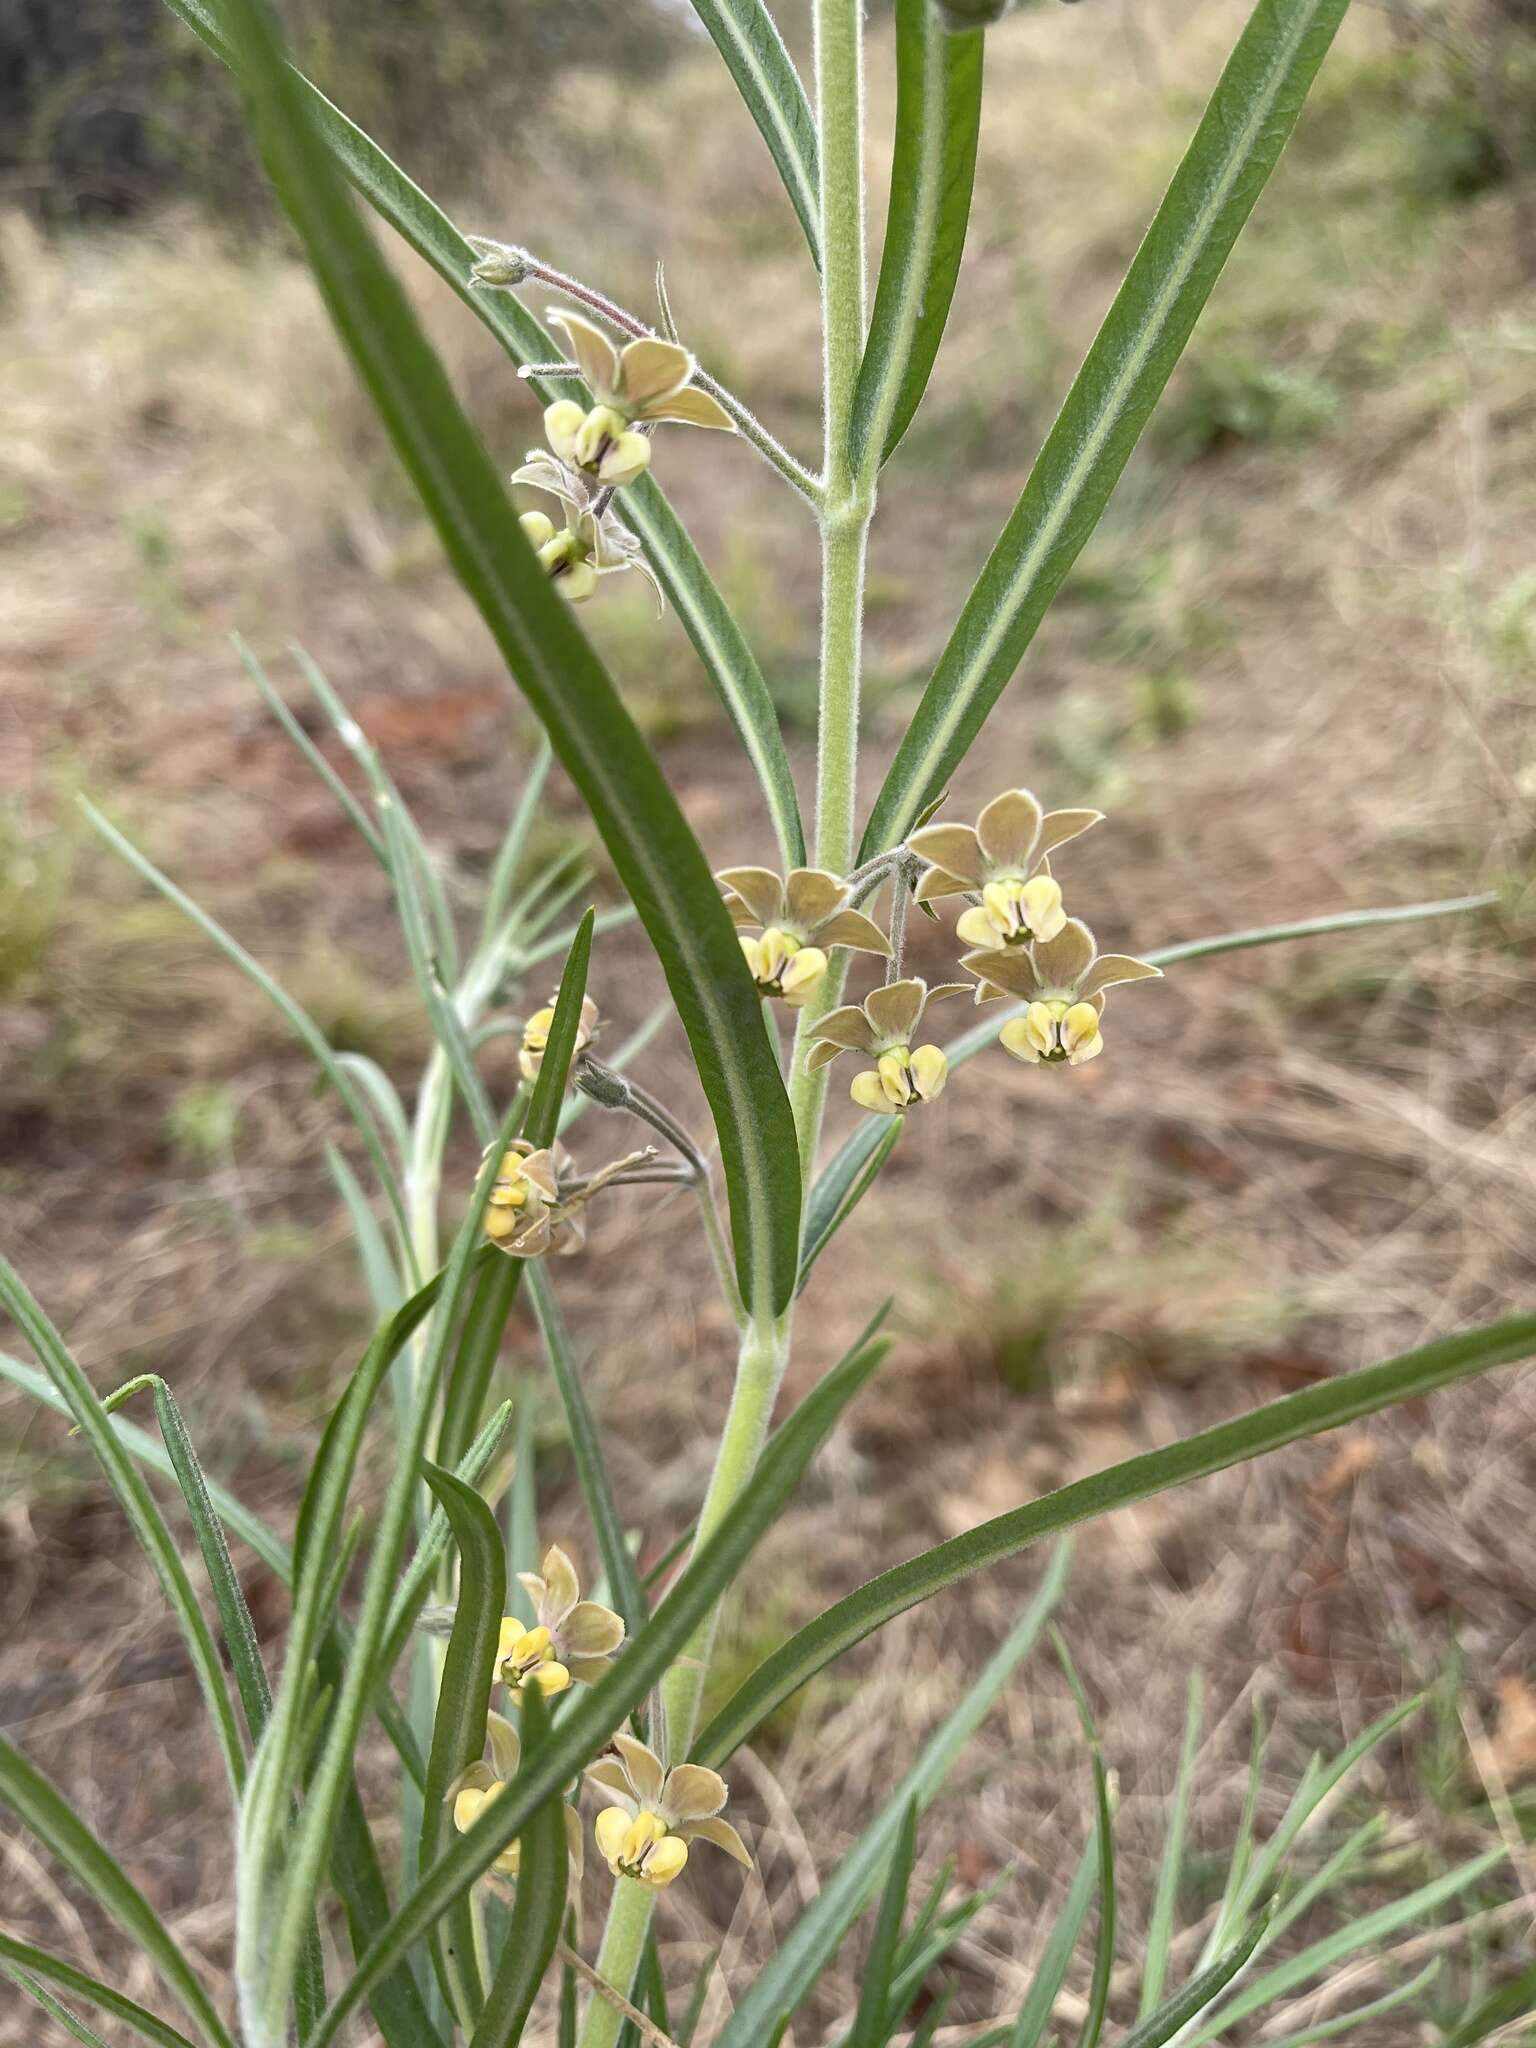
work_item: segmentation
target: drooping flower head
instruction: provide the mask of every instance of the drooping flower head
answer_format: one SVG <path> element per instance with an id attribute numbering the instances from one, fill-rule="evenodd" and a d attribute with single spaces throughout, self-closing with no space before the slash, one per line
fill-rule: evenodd
<path id="1" fill-rule="evenodd" d="M 586 1239 L 586 1206 L 600 1189 L 645 1166 L 655 1157 L 652 1147 L 629 1155 L 589 1175 L 579 1175 L 568 1155 L 560 1148 L 534 1149 L 526 1140 L 516 1140 L 503 1154 L 487 1200 L 483 1226 L 486 1236 L 510 1257 L 529 1258 L 550 1254 L 566 1256 L 580 1250 Z"/>
<path id="2" fill-rule="evenodd" d="M 445 1796 L 452 1803 L 454 1822 L 459 1832 L 467 1832 L 488 1803 L 497 1797 L 517 1774 L 520 1762 L 520 1739 L 514 1726 L 498 1713 L 487 1714 L 487 1731 L 492 1761 L 472 1763 L 454 1779 Z M 584 1866 L 584 1841 L 579 1813 L 573 1805 L 566 1805 L 563 1813 L 572 1878 L 579 1881 Z M 514 1840 L 497 1857 L 491 1869 L 507 1877 L 517 1876 L 520 1865 L 520 1841 Z"/>
<path id="3" fill-rule="evenodd" d="M 1054 939 L 1023 948 L 984 949 L 967 954 L 961 964 L 978 977 L 977 1002 L 1012 996 L 1028 1003 L 1025 1015 L 1005 1023 L 999 1038 L 1005 1050 L 1025 1063 L 1082 1064 L 1102 1052 L 1101 1020 L 1106 988 L 1136 980 L 1161 977 L 1159 968 L 1126 955 L 1099 954 L 1091 931 L 1078 919 L 1068 919 Z"/>
<path id="4" fill-rule="evenodd" d="M 956 894 L 980 893 L 981 902 L 967 909 L 957 922 L 956 934 L 964 944 L 980 947 L 1015 946 L 1056 937 L 1065 922 L 1061 890 L 1045 862 L 1050 851 L 1099 823 L 1103 814 L 1087 808 L 1046 813 L 1031 791 L 1016 789 L 1002 793 L 984 808 L 974 826 L 948 823 L 931 824 L 913 833 L 907 843 L 912 852 L 932 864 L 917 885 L 916 900 L 925 903 Z"/>
<path id="5" fill-rule="evenodd" d="M 519 1070 L 525 1080 L 532 1082 L 539 1073 L 554 1020 L 558 989 L 551 997 L 549 1005 L 530 1016 L 525 1025 L 519 1055 Z M 589 996 L 583 998 L 572 1059 L 592 1043 L 599 1026 L 599 1011 L 595 1001 Z"/>
<path id="6" fill-rule="evenodd" d="M 611 508 L 599 512 L 593 505 L 588 487 L 581 475 L 545 449 L 530 450 L 523 464 L 511 475 L 513 483 L 544 492 L 557 499 L 565 517 L 561 528 L 542 509 L 522 512 L 518 520 L 541 564 L 563 595 L 573 602 L 583 602 L 594 593 L 599 577 L 636 569 L 647 579 L 656 594 L 658 617 L 662 607 L 661 586 L 643 556 L 642 545 Z"/>
<path id="7" fill-rule="evenodd" d="M 887 984 L 871 992 L 862 1005 L 847 1005 L 832 1011 L 815 1025 L 805 1063 L 808 1073 L 836 1059 L 845 1050 L 859 1051 L 875 1059 L 875 1070 L 860 1073 L 851 1085 L 851 1099 L 867 1110 L 894 1115 L 939 1095 L 947 1079 L 948 1061 L 936 1044 L 911 1045 L 928 1003 L 967 992 L 965 983 L 942 984 L 930 989 L 922 979 L 915 977 Z"/>
<path id="8" fill-rule="evenodd" d="M 715 877 L 725 890 L 725 904 L 735 924 L 762 928 L 759 938 L 741 937 L 742 952 L 760 992 L 797 1008 L 805 1004 L 827 972 L 829 948 L 841 946 L 889 957 L 890 943 L 871 918 L 847 905 L 848 885 L 837 876 L 822 869 L 796 868 L 785 879 L 760 866 L 722 869 Z"/>
<path id="9" fill-rule="evenodd" d="M 570 1681 L 593 1684 L 609 1667 L 624 1638 L 624 1622 L 618 1614 L 596 1602 L 582 1599 L 577 1574 L 570 1558 L 559 1546 L 551 1545 L 544 1556 L 542 1574 L 519 1573 L 520 1581 L 535 1605 L 535 1628 L 526 1632 L 514 1618 L 503 1618 L 497 1666 L 509 1686 L 524 1682 L 507 1674 L 526 1669 L 534 1682 L 547 1692 L 563 1690 Z M 542 1675 L 554 1671 L 563 1674 L 557 1679 Z"/>
<path id="10" fill-rule="evenodd" d="M 691 1840 L 706 1839 L 748 1867 L 751 1859 L 736 1829 L 720 1816 L 729 1792 L 720 1775 L 700 1765 L 682 1764 L 665 1773 L 660 1759 L 643 1742 L 620 1732 L 612 1737 L 614 1754 L 587 1767 L 587 1779 L 618 1795 L 620 1803 L 603 1809 L 593 1827 L 598 1847 L 614 1876 L 626 1876 L 658 1889 L 672 1882 L 686 1865 Z"/>
<path id="11" fill-rule="evenodd" d="M 650 442 L 638 426 L 642 422 L 674 421 L 732 432 L 735 424 L 715 398 L 690 384 L 697 367 L 693 356 L 679 345 L 656 336 L 639 338 L 618 349 L 603 331 L 580 314 L 562 310 L 548 314 L 549 325 L 562 330 L 596 401 L 590 411 L 571 399 L 554 401 L 544 413 L 546 435 L 557 458 L 607 487 L 619 488 L 644 472 L 651 460 Z"/>

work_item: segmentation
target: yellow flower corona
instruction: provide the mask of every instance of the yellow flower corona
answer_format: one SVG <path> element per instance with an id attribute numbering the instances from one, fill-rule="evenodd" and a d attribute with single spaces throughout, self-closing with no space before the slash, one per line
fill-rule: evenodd
<path id="1" fill-rule="evenodd" d="M 542 1624 L 529 1631 L 512 1616 L 501 1621 L 496 1667 L 503 1683 L 515 1694 L 531 1683 L 547 1696 L 564 1691 L 572 1682 L 570 1670 L 557 1657 L 550 1628 Z"/>
<path id="2" fill-rule="evenodd" d="M 598 1814 L 593 1831 L 600 1851 L 614 1876 L 623 1875 L 658 1889 L 674 1881 L 689 1860 L 686 1841 L 668 1832 L 666 1825 L 656 1814 L 644 1810 L 632 1817 L 624 1807 L 612 1806 Z"/>

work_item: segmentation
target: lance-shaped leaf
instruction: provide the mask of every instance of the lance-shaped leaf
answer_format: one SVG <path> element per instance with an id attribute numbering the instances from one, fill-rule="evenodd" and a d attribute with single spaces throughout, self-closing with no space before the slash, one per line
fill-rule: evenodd
<path id="1" fill-rule="evenodd" d="M 706 1728 L 693 1748 L 693 1760 L 715 1768 L 809 1677 L 886 1622 L 970 1574 L 1087 1520 L 1282 1447 L 1536 1353 L 1536 1313 L 1526 1313 L 1433 1343 L 1380 1364 L 1346 1373 L 1177 1442 L 1140 1454 L 996 1517 L 893 1568 L 833 1605 L 757 1667 Z"/>
<path id="2" fill-rule="evenodd" d="M 953 299 L 969 220 L 981 108 L 984 36 L 946 34 L 933 0 L 895 0 L 897 92 L 887 223 L 869 333 L 854 393 L 850 424 L 850 456 L 855 472 L 887 462 L 908 427 L 925 391 Z"/>
<path id="3" fill-rule="evenodd" d="M 860 860 L 897 843 L 963 758 L 1027 648 L 1041 619 L 1094 528 L 1240 231 L 1295 125 L 1308 89 L 1346 10 L 1349 0 L 1259 0 L 1142 246 L 1063 406 L 1020 498 L 968 599 L 889 772 L 864 836 Z"/>
<path id="4" fill-rule="evenodd" d="M 639 537 L 666 596 L 686 630 L 753 765 L 770 811 L 786 868 L 804 863 L 806 848 L 795 789 L 774 705 L 756 658 L 682 524 L 652 477 L 646 476 L 625 487 L 620 506 L 625 521 Z M 476 289 L 471 281 L 478 254 L 440 208 L 366 134 L 299 73 L 290 74 L 316 129 L 342 171 L 369 205 L 446 281 L 518 365 L 550 362 L 563 353 L 539 323 L 510 293 Z M 227 0 L 166 0 L 170 7 L 226 65 L 234 66 Z M 571 380 L 532 379 L 531 384 L 542 402 L 579 395 L 582 387 Z M 809 191 L 817 191 L 813 152 L 809 170 Z"/>
<path id="5" fill-rule="evenodd" d="M 773 158 L 819 269 L 822 248 L 816 125 L 801 81 L 764 0 L 692 0 L 694 10 L 714 41 Z"/>
<path id="6" fill-rule="evenodd" d="M 601 665 L 533 555 L 499 478 L 458 404 L 439 360 L 353 208 L 309 115 L 300 82 L 282 60 L 261 0 L 228 0 L 226 11 L 255 133 L 275 187 L 304 242 L 331 316 L 461 579 L 595 818 L 611 857 L 657 951 L 715 1118 L 732 1214 L 737 1266 L 744 1300 L 780 1310 L 794 1289 L 801 1180 L 793 1121 L 781 1078 L 762 1030 L 759 1003 L 707 862 L 657 764 Z"/>
<path id="7" fill-rule="evenodd" d="M 509 1931 L 481 2018 L 472 2036 L 471 2048 L 515 2048 L 555 1952 L 566 1902 L 569 1864 L 563 1797 L 556 1787 L 533 1811 L 519 1836 L 521 1851 L 517 1887 Z M 543 1696 L 533 1687 L 523 1705 L 523 1733 L 527 1765 L 534 1766 L 549 1743 L 549 1716 Z"/>
<path id="8" fill-rule="evenodd" d="M 15 1966 L 34 1976 L 54 1983 L 118 2019 L 158 2048 L 193 2048 L 184 2034 L 123 1994 L 70 1963 L 0 1931 L 0 1964 Z"/>

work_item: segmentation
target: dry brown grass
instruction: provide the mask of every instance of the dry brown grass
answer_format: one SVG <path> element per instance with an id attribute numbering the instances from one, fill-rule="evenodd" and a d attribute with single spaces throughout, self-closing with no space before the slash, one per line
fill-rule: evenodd
<path id="1" fill-rule="evenodd" d="M 750 1575 L 737 1634 L 743 1659 L 878 1567 L 1049 1486 L 1282 1391 L 1530 1298 L 1536 1226 L 1528 887 L 1536 756 L 1523 576 L 1536 534 L 1532 327 L 1509 194 L 1434 212 L 1390 201 L 1401 138 L 1349 112 L 1379 45 L 1364 21 L 1206 318 L 1198 351 L 1249 354 L 1330 380 L 1338 411 L 1312 439 L 1143 458 L 954 798 L 960 815 L 1008 778 L 1115 809 L 1070 865 L 1075 897 L 1110 943 L 1142 944 L 1348 906 L 1500 885 L 1506 915 L 1192 966 L 1115 1004 L 1108 1057 L 1075 1075 L 970 1067 L 892 1163 L 810 1294 L 791 1386 L 801 1390 L 890 1290 L 905 1341 Z M 319 1150 L 333 1118 L 260 1002 L 71 828 L 69 792 L 87 787 L 329 1021 L 408 1070 L 419 1050 L 380 880 L 265 729 L 222 634 L 306 641 L 382 744 L 460 898 L 470 903 L 529 739 L 467 606 L 439 565 L 292 262 L 176 219 L 130 237 L 47 250 L 6 228 L 0 809 L 68 875 L 27 964 L 0 989 L 0 1179 L 6 1246 L 103 1386 L 151 1365 L 172 1377 L 211 1463 L 281 1526 L 291 1512 L 305 1449 L 366 1320 Z M 1271 1817 L 1309 1740 L 1334 1746 L 1384 1704 L 1441 1675 L 1476 1717 L 1535 1663 L 1533 1377 L 1519 1370 L 1115 1518 L 1082 1540 L 1065 1620 L 1120 1781 L 1127 1956 L 1142 1931 L 1189 1668 L 1212 1688 L 1195 1839 L 1214 1855 L 1236 1822 L 1252 1698 L 1278 1721 Z M 990 127 L 953 351 L 882 506 L 872 588 L 875 774 L 1189 122 L 1186 64 L 1208 79 L 1241 9 L 1209 0 L 1126 38 L 1116 9 L 1023 17 L 994 39 Z M 152 1589 L 60 1426 L 6 1401 L 0 1714 L 215 1971 L 228 1960 L 227 1825 L 181 1654 Z M 812 301 L 717 77 L 701 63 L 626 128 L 611 185 L 555 181 L 520 207 L 487 176 L 462 218 L 548 248 L 638 301 L 659 249 L 688 335 L 792 437 L 811 438 Z M 683 1965 L 728 1934 L 722 1985 L 738 1984 L 1002 1631 L 1037 1570 L 1027 1557 L 893 1626 L 848 1659 L 735 1775 L 757 1829 L 759 1872 L 669 1894 L 663 1926 Z M 658 1549 L 692 1512 L 725 1398 L 730 1346 L 683 1206 L 648 1214 L 636 1200 L 608 1208 L 567 1290 L 620 1484 Z M 966 1882 L 1017 1872 L 961 1951 L 957 2023 L 1014 2009 L 1087 1825 L 1088 1785 L 1064 1684 L 1037 1658 L 927 1831 L 925 1871 L 953 1850 Z M 791 699 L 809 656 L 809 536 L 744 457 L 677 439 L 665 475 Z M 670 733 L 668 766 L 713 854 L 761 857 L 749 792 L 676 632 L 621 596 L 590 615 L 624 687 Z M 1359 1901 L 1495 1836 L 1452 1710 L 1382 1760 L 1367 1788 L 1392 1814 L 1390 1849 Z M 14 1836 L 3 1847 L 6 1920 L 148 1995 L 112 1931 Z M 472 324 L 417 278 L 433 328 L 508 461 L 534 438 L 534 412 Z M 202 1157 L 166 1135 L 189 1090 L 227 1090 L 238 1116 L 228 1153 Z M 655 999 L 641 944 L 603 945 L 603 1007 L 628 1025 Z M 552 1411 L 545 1512 L 549 1533 L 587 1550 Z M 1194 689 L 1194 722 L 1160 742 L 1145 737 L 1145 689 L 1173 675 Z M 263 1633 L 279 1634 L 283 1603 L 259 1572 L 249 1584 Z M 678 1046 L 648 1056 L 663 1093 L 688 1085 Z M 508 1370 L 535 1371 L 529 1331 L 517 1329 Z M 33 2042 L 32 2022 L 4 2015 L 0 2042 Z M 855 1942 L 825 2010 L 854 1984 Z M 1423 2037 L 1394 2018 L 1381 2048 Z"/>

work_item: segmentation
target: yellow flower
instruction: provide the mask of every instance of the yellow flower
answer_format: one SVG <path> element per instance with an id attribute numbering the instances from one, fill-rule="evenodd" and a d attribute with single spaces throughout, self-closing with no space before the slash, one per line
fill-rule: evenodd
<path id="1" fill-rule="evenodd" d="M 538 1150 L 519 1139 L 504 1153 L 488 1197 L 483 1223 L 485 1234 L 502 1250 L 515 1257 L 537 1257 L 551 1251 L 566 1256 L 580 1249 L 586 1231 L 579 1204 L 561 1204 L 560 1168 L 570 1164 L 549 1149 Z"/>
<path id="2" fill-rule="evenodd" d="M 521 513 L 519 521 L 541 563 L 562 594 L 575 603 L 584 601 L 593 594 L 601 577 L 636 569 L 648 580 L 656 596 L 658 616 L 661 610 L 661 586 L 644 559 L 641 543 L 611 509 L 598 511 L 584 476 L 546 450 L 530 450 L 523 464 L 513 473 L 512 483 L 543 492 L 555 498 L 564 512 L 565 525 L 558 528 L 542 509 Z"/>
<path id="3" fill-rule="evenodd" d="M 931 1101 L 943 1090 L 949 1067 L 942 1049 L 931 1044 L 910 1045 L 928 1003 L 966 992 L 964 983 L 943 984 L 930 989 L 920 977 L 889 983 L 871 992 L 863 1004 L 836 1008 L 814 1026 L 805 1063 L 807 1073 L 831 1062 L 847 1049 L 864 1053 L 875 1059 L 875 1068 L 857 1075 L 849 1091 L 861 1108 L 885 1114 L 901 1113 L 914 1104 Z"/>
<path id="4" fill-rule="evenodd" d="M 487 1732 L 493 1761 L 472 1763 L 451 1782 L 444 1799 L 452 1804 L 454 1823 L 459 1833 L 467 1832 L 490 1802 L 497 1798 L 516 1774 L 520 1764 L 520 1739 L 514 1726 L 502 1716 L 491 1711 L 487 1716 Z M 584 1843 L 579 1813 L 573 1805 L 566 1805 L 563 1815 L 573 1880 L 580 1882 L 584 1863 Z M 517 1876 L 520 1865 L 520 1841 L 514 1840 L 497 1857 L 491 1869 L 505 1877 Z"/>
<path id="5" fill-rule="evenodd" d="M 643 473 L 651 460 L 650 442 L 637 423 L 674 421 L 731 432 L 735 425 L 716 399 L 691 385 L 697 366 L 690 352 L 671 341 L 649 336 L 631 341 L 620 351 L 594 323 L 571 311 L 555 311 L 548 316 L 550 325 L 562 330 L 596 401 L 590 410 L 571 399 L 558 400 L 547 408 L 543 419 L 550 448 L 560 461 L 608 488 L 620 488 Z"/>
<path id="6" fill-rule="evenodd" d="M 840 946 L 889 956 L 890 945 L 877 925 L 860 911 L 847 907 L 848 885 L 824 869 L 793 869 L 785 879 L 762 867 L 724 869 L 715 877 L 724 889 L 726 906 L 736 926 L 761 926 L 761 937 L 741 939 L 743 955 L 761 994 L 785 1000 L 793 1008 L 806 1004 L 828 969 L 828 948 Z"/>
<path id="7" fill-rule="evenodd" d="M 592 1782 L 618 1794 L 621 1803 L 600 1811 L 593 1827 L 597 1845 L 614 1876 L 625 1876 L 658 1889 L 672 1882 L 686 1865 L 691 1840 L 706 1839 L 749 1867 L 751 1858 L 735 1828 L 719 1816 L 727 1798 L 727 1786 L 716 1772 L 688 1763 L 666 1772 L 654 1752 L 633 1737 L 620 1733 L 613 1737 L 614 1754 L 589 1766 L 586 1775 Z"/>
<path id="8" fill-rule="evenodd" d="M 534 1645 L 533 1679 L 546 1691 L 562 1690 L 569 1680 L 591 1684 L 604 1674 L 624 1639 L 624 1622 L 618 1614 L 594 1601 L 580 1599 L 580 1585 L 572 1561 L 560 1547 L 551 1545 L 544 1556 L 542 1574 L 519 1573 L 520 1581 L 534 1603 L 537 1627 L 522 1640 Z M 568 1674 L 565 1679 L 554 1683 L 539 1674 L 555 1668 Z M 502 1622 L 503 1657 L 509 1633 L 518 1626 L 508 1618 Z"/>
<path id="9" fill-rule="evenodd" d="M 525 1080 L 533 1081 L 538 1075 L 554 1019 L 558 990 L 548 1006 L 534 1013 L 525 1024 L 519 1056 L 519 1070 Z M 591 997 L 584 997 L 579 1020 L 573 1055 L 578 1054 L 592 1042 L 597 1032 L 599 1020 L 598 1006 Z"/>
<path id="10" fill-rule="evenodd" d="M 998 1039 L 1006 1051 L 1023 1062 L 1080 1065 L 1096 1057 L 1104 1049 L 1100 1028 L 1106 988 L 1140 979 L 1161 977 L 1159 969 L 1129 956 L 1098 953 L 1092 933 L 1080 920 L 1068 919 L 1054 939 L 1022 948 L 983 949 L 966 955 L 962 964 L 978 977 L 977 1002 L 1013 996 L 1027 1002 L 1025 1013 L 1004 1025 Z"/>
<path id="11" fill-rule="evenodd" d="M 980 901 L 964 911 L 955 928 L 962 942 L 973 947 L 993 948 L 1053 940 L 1066 922 L 1060 886 L 1051 875 L 1045 857 L 1055 847 L 1083 833 L 1103 818 L 1097 810 L 1081 809 L 1045 813 L 1037 798 L 1025 789 L 1005 791 L 984 808 L 974 826 L 946 823 L 927 826 L 909 835 L 908 849 L 931 864 L 919 882 L 915 899 L 923 904 L 948 895 L 979 893 Z"/>

